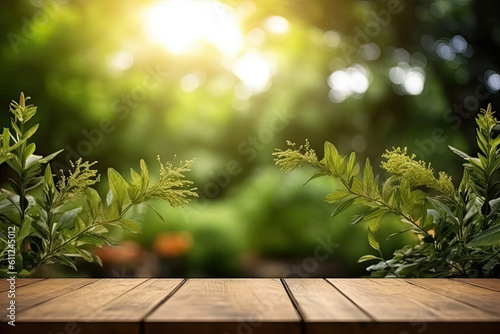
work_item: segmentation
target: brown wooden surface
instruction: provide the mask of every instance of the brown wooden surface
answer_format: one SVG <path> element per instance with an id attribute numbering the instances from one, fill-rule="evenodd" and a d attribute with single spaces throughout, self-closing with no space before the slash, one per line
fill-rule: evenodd
<path id="1" fill-rule="evenodd" d="M 480 279 L 454 279 L 457 281 L 489 289 L 494 290 L 500 292 L 500 279 L 484 279 L 478 278 Z"/>
<path id="2" fill-rule="evenodd" d="M 386 334 L 415 333 L 434 334 L 446 332 L 456 334 L 465 333 L 500 334 L 500 280 L 496 279 L 255 279 L 51 279 L 41 280 L 16 279 L 16 327 L 7 325 L 5 314 L 9 300 L 5 289 L 0 292 L 0 307 L 2 314 L 1 333 L 121 333 L 128 334 L 151 333 L 222 333 L 276 333 L 280 334 L 319 333 Z M 0 287 L 8 287 L 4 280 Z"/>
<path id="3" fill-rule="evenodd" d="M 288 333 L 300 333 L 300 319 L 283 285 L 279 279 L 190 279 L 167 301 L 146 318 L 145 333 L 156 333 L 162 330 L 174 333 L 202 333 L 206 327 L 215 332 L 242 332 L 241 328 L 245 327 L 259 333 L 276 333 L 277 327 Z M 189 323 L 189 330 L 183 330 Z"/>
<path id="4" fill-rule="evenodd" d="M 498 318 L 500 315 L 500 292 L 494 291 L 470 284 L 465 284 L 462 282 L 451 280 L 447 281 L 447 284 L 442 284 L 441 279 L 428 279 L 424 280 L 410 279 L 408 282 L 432 291 L 443 296 L 445 296 L 466 304 L 494 315 Z"/>
<path id="5" fill-rule="evenodd" d="M 44 280 L 43 278 L 27 278 L 25 279 L 16 279 L 16 287 L 19 287 L 37 282 Z M 8 290 L 10 286 L 10 283 L 5 279 L 1 279 L 0 282 L 0 292 L 2 292 Z"/>

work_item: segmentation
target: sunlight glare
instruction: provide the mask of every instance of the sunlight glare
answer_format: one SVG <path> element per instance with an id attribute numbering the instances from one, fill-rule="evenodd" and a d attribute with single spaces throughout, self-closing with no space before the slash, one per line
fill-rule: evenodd
<path id="1" fill-rule="evenodd" d="M 171 52 L 179 55 L 196 49 L 204 42 L 208 42 L 217 48 L 223 55 L 234 56 L 241 50 L 243 38 L 237 22 L 236 17 L 230 7 L 214 0 L 167 0 L 158 2 L 151 6 L 148 12 L 147 21 L 150 35 L 155 40 L 163 45 Z"/>
<path id="2" fill-rule="evenodd" d="M 272 75 L 272 64 L 260 54 L 250 52 L 247 53 L 237 61 L 234 67 L 234 72 L 237 77 L 240 78 L 243 84 L 254 93 L 264 91 Z"/>

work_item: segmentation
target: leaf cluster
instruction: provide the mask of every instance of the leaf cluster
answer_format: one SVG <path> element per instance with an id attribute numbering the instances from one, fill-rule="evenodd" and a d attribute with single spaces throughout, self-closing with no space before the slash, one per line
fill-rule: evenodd
<path id="1" fill-rule="evenodd" d="M 16 272 L 20 276 L 28 276 L 42 264 L 59 263 L 77 270 L 74 260 L 81 258 L 89 262 L 101 263 L 100 259 L 92 252 L 90 247 L 117 244 L 108 236 L 108 227 L 115 226 L 134 233 L 141 232 L 140 226 L 125 214 L 134 206 L 144 204 L 153 197 L 167 201 L 173 206 L 182 206 L 198 195 L 192 186 L 192 182 L 185 179 L 185 173 L 190 171 L 193 160 L 181 163 L 179 167 L 174 167 L 171 162 L 164 164 L 160 161 L 160 180 L 151 183 L 148 168 L 144 160 L 140 160 L 140 171 L 130 170 L 131 181 L 127 181 L 119 172 L 111 168 L 107 169 L 109 190 L 105 202 L 93 187 L 100 181 L 100 176 L 93 167 L 96 162 L 85 162 L 80 159 L 71 163 L 71 169 L 65 174 L 62 170 L 58 182 L 54 182 L 54 177 L 49 163 L 60 151 L 45 157 L 35 155 L 36 145 L 29 140 L 36 132 L 39 124 L 26 128 L 27 122 L 36 114 L 36 107 L 26 104 L 26 99 L 21 92 L 20 102 L 11 102 L 10 111 L 13 115 L 10 129 L 4 128 L 1 139 L 0 163 L 7 163 L 17 177 L 10 179 L 10 189 L 0 189 L 0 275 L 5 275 L 9 272 Z M 15 243 L 9 237 L 9 231 L 15 226 Z M 41 189 L 41 195 L 37 196 L 33 195 L 36 189 Z"/>
<path id="2" fill-rule="evenodd" d="M 472 157 L 453 147 L 449 148 L 465 160 L 463 177 L 458 188 L 455 187 L 450 176 L 444 172 L 439 172 L 437 178 L 431 164 L 416 160 L 416 155 L 409 155 L 406 148 L 395 148 L 384 153 L 381 167 L 389 173 L 384 182 L 379 182 L 367 158 L 362 171 L 354 152 L 347 156 L 341 155 L 333 144 L 326 142 L 324 148 L 324 158 L 319 161 L 307 142 L 297 149 L 295 144 L 289 142 L 290 149 L 273 152 L 276 164 L 286 171 L 308 165 L 318 170 L 307 182 L 317 177 L 328 176 L 338 179 L 344 186 L 325 196 L 325 201 L 336 205 L 331 218 L 353 205 L 361 205 L 366 208 L 363 213 L 352 216 L 347 222 L 351 224 L 368 223 L 368 242 L 379 254 L 360 257 L 359 262 L 375 260 L 380 262 L 367 268 L 375 277 L 448 277 L 452 276 L 473 277 L 498 277 L 500 273 L 500 188 L 499 184 L 500 156 L 500 136 L 494 133 L 498 123 L 489 105 L 487 110 L 482 110 L 477 119 L 477 139 L 479 150 L 477 157 Z M 394 252 L 393 258 L 385 260 L 374 234 L 387 215 L 395 215 L 408 226 L 386 237 L 392 238 L 403 233 L 414 233 L 420 242 L 416 245 L 408 245 Z"/>

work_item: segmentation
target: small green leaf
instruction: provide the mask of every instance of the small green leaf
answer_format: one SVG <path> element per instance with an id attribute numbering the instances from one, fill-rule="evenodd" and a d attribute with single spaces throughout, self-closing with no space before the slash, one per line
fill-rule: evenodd
<path id="1" fill-rule="evenodd" d="M 109 186 L 115 200 L 118 206 L 119 212 L 121 212 L 122 206 L 126 203 L 128 196 L 128 184 L 118 172 L 112 168 L 109 168 L 108 171 Z"/>
<path id="2" fill-rule="evenodd" d="M 82 210 L 81 206 L 77 208 L 73 209 L 65 212 L 55 226 L 55 230 L 57 230 L 72 227 L 74 224 L 77 216 Z"/>
<path id="3" fill-rule="evenodd" d="M 78 238 L 78 242 L 85 244 L 89 244 L 98 245 L 104 244 L 105 242 L 102 237 L 99 236 L 92 233 L 86 233 L 84 234 Z"/>
<path id="4" fill-rule="evenodd" d="M 69 267 L 70 267 L 76 271 L 78 271 L 78 270 L 73 261 L 67 256 L 60 254 L 55 255 L 55 257 L 63 264 Z"/>
<path id="5" fill-rule="evenodd" d="M 127 219 L 121 219 L 118 223 L 122 226 L 127 230 L 133 233 L 138 233 L 142 230 L 140 226 L 136 223 L 131 220 Z"/>
<path id="6" fill-rule="evenodd" d="M 469 161 L 471 157 L 467 154 L 460 150 L 450 145 L 448 146 L 453 153 L 454 153 L 466 160 Z"/>
<path id="7" fill-rule="evenodd" d="M 38 129 L 39 125 L 40 124 L 37 124 L 35 125 L 25 132 L 23 137 L 24 139 L 28 139 L 33 136 Z"/>
<path id="8" fill-rule="evenodd" d="M 308 183 L 314 179 L 327 175 L 323 173 L 318 173 L 316 174 L 315 174 L 307 179 L 302 185 L 303 186 L 304 186 Z"/>
<path id="9" fill-rule="evenodd" d="M 368 240 L 371 247 L 380 252 L 380 245 L 378 241 L 376 239 L 374 233 L 371 229 L 368 229 Z"/>
<path id="10" fill-rule="evenodd" d="M 413 228 L 407 228 L 391 234 L 385 239 L 388 240 L 394 237 L 407 232 L 413 230 Z"/>
<path id="11" fill-rule="evenodd" d="M 48 188 L 51 189 L 55 189 L 55 185 L 53 180 L 53 176 L 51 171 L 51 167 L 49 163 L 46 167 L 44 175 L 44 181 Z"/>
<path id="12" fill-rule="evenodd" d="M 482 246 L 489 246 L 500 245 L 500 225 L 498 225 L 481 232 L 474 237 L 469 243 L 468 241 L 468 245 L 473 247 Z"/>
<path id="13" fill-rule="evenodd" d="M 379 261 L 383 260 L 382 258 L 372 255 L 365 255 L 361 257 L 360 257 L 357 262 L 358 263 L 359 263 L 372 260 L 381 260 Z"/>
<path id="14" fill-rule="evenodd" d="M 85 190 L 87 202 L 90 212 L 92 218 L 94 219 L 102 212 L 103 208 L 102 201 L 100 196 L 98 192 L 94 189 L 90 188 L 86 188 Z"/>
<path id="15" fill-rule="evenodd" d="M 334 218 L 336 215 L 342 212 L 348 208 L 354 201 L 354 198 L 350 198 L 352 199 L 348 199 L 338 205 L 332 214 L 331 213 L 330 219 Z"/>
<path id="16" fill-rule="evenodd" d="M 149 174 L 146 162 L 142 159 L 141 158 L 140 163 L 141 175 L 143 187 L 143 191 L 144 191 L 148 188 L 149 184 Z"/>
<path id="17" fill-rule="evenodd" d="M 362 221 L 365 217 L 366 216 L 362 214 L 360 215 L 355 215 L 350 218 L 347 222 L 347 224 L 351 224 L 354 225 Z"/>
<path id="18" fill-rule="evenodd" d="M 165 221 L 164 217 L 160 214 L 158 210 L 152 206 L 146 203 L 144 203 L 142 204 L 149 208 L 155 212 L 157 216 L 161 219 L 162 222 L 166 222 Z"/>
<path id="19" fill-rule="evenodd" d="M 51 160 L 63 151 L 63 149 L 60 150 L 38 160 L 39 163 L 42 164 L 49 162 Z"/>
<path id="20" fill-rule="evenodd" d="M 346 197 L 352 194 L 349 191 L 345 190 L 338 190 L 334 192 L 329 194 L 325 197 L 325 202 L 329 203 L 333 203 Z"/>

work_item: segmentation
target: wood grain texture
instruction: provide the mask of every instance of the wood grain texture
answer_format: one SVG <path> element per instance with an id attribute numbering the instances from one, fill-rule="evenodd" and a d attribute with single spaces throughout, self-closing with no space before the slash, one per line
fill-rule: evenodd
<path id="1" fill-rule="evenodd" d="M 337 321 L 341 322 L 350 321 L 356 321 L 364 322 L 373 320 L 369 316 L 332 285 L 323 279 L 297 279 L 285 279 L 285 282 L 297 303 L 302 316 L 308 321 L 314 322 L 325 321 Z"/>
<path id="2" fill-rule="evenodd" d="M 90 284 L 96 280 L 94 279 L 54 279 L 50 280 L 41 280 L 28 285 L 24 285 L 16 289 L 16 295 L 15 299 L 16 303 L 16 312 L 19 313 L 28 309 L 29 308 L 60 296 L 80 288 L 81 287 Z M 0 302 L 0 310 L 7 306 L 9 301 L 3 298 Z"/>
<path id="3" fill-rule="evenodd" d="M 369 334 L 408 333 L 441 334 L 446 331 L 455 334 L 479 333 L 484 334 L 500 334 L 500 293 L 496 279 L 312 279 L 189 279 L 184 281 L 180 279 L 47 279 L 43 280 L 18 280 L 24 284 L 16 288 L 16 327 L 8 326 L 4 320 L 0 324 L 0 333 L 84 333 L 101 334 L 186 333 L 209 334 L 215 333 L 288 334 L 305 333 L 309 334 L 332 333 Z M 5 290 L 0 303 L 0 309 L 5 309 L 7 300 Z"/>
<path id="4" fill-rule="evenodd" d="M 346 332 L 359 334 L 366 333 L 376 334 L 399 333 L 414 333 L 441 334 L 446 331 L 455 334 L 467 334 L 471 333 L 494 334 L 500 333 L 500 318 L 469 305 L 411 284 L 401 279 L 328 279 L 332 284 L 361 308 L 374 318 L 375 322 L 369 322 L 355 326 L 351 324 L 346 324 Z M 449 280 L 441 279 L 441 285 L 447 285 Z"/>
<path id="5" fill-rule="evenodd" d="M 409 283 L 401 279 L 328 279 L 331 283 L 341 290 L 344 294 L 379 322 L 446 321 L 460 322 L 473 321 L 500 321 L 499 317 L 469 305 Z M 439 280 L 441 286 L 447 286 L 452 280 Z M 428 281 L 424 279 L 418 281 Z"/>
<path id="6" fill-rule="evenodd" d="M 480 278 L 476 279 L 453 279 L 460 282 L 469 284 L 489 289 L 500 292 L 500 279 L 495 279 Z"/>
<path id="7" fill-rule="evenodd" d="M 16 278 L 16 284 L 15 282 L 16 288 L 17 288 L 30 284 L 44 280 L 44 278 Z M 4 278 L 3 277 L 0 281 L 0 292 L 7 291 L 10 287 L 10 283 Z"/>
<path id="8" fill-rule="evenodd" d="M 417 286 L 433 291 L 433 292 L 475 307 L 491 314 L 494 314 L 498 319 L 500 316 L 500 292 L 470 284 L 453 280 L 447 280 L 445 285 L 441 279 L 408 279 L 407 281 Z"/>
<path id="9" fill-rule="evenodd" d="M 369 316 L 331 284 L 323 279 L 284 279 L 285 283 L 289 290 L 305 323 L 305 329 L 308 334 L 317 334 L 329 332 L 336 333 L 363 333 L 366 329 L 366 323 L 374 321 Z"/>
<path id="10" fill-rule="evenodd" d="M 53 321 L 57 320 L 72 321 L 84 321 L 88 322 L 94 320 L 104 305 L 114 300 L 126 292 L 132 289 L 146 280 L 144 279 L 101 279 L 72 292 L 58 297 L 22 312 L 18 316 L 20 321 Z"/>
<path id="11" fill-rule="evenodd" d="M 87 332 L 95 334 L 113 333 L 134 334 L 140 333 L 140 322 L 135 321 L 115 321 L 111 318 L 101 322 L 98 315 L 104 306 L 145 281 L 145 279 L 99 279 L 78 289 L 62 295 L 30 308 L 17 314 L 17 321 L 15 329 L 7 328 L 6 333 L 32 332 L 49 333 L 66 333 L 69 331 L 68 326 L 75 332 Z"/>
<path id="12" fill-rule="evenodd" d="M 275 333 L 279 331 L 286 333 L 300 333 L 300 319 L 284 287 L 279 279 L 190 279 L 169 299 L 147 317 L 144 325 L 145 333 L 156 333 L 162 331 L 176 333 L 234 333 L 251 331 L 253 333 Z"/>
<path id="13" fill-rule="evenodd" d="M 130 290 L 108 303 L 104 305 L 94 317 L 95 321 L 126 321 L 139 322 L 146 317 L 146 315 L 167 298 L 183 280 L 181 279 L 149 279 Z"/>

